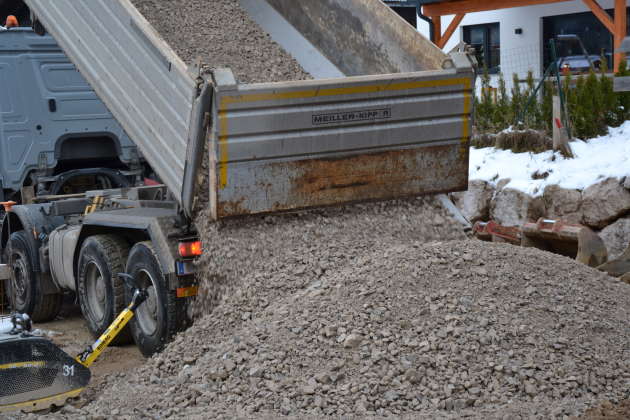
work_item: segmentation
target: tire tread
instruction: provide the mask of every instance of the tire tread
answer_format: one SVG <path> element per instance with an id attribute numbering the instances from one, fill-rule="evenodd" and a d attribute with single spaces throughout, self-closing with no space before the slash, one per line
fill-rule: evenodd
<path id="1" fill-rule="evenodd" d="M 24 248 L 23 252 L 26 252 L 30 266 L 30 275 L 34 276 L 30 279 L 35 283 L 30 287 L 34 287 L 33 292 L 34 296 L 26 311 L 34 322 L 46 322 L 54 320 L 60 311 L 63 300 L 63 293 L 42 294 L 38 276 L 34 271 L 32 265 L 35 251 L 33 251 L 26 237 L 26 233 L 24 230 L 11 233 L 10 242 L 17 241 L 21 242 L 20 248 Z M 10 258 L 8 253 L 12 246 L 7 246 L 5 249 L 6 254 L 5 258 L 8 262 Z M 11 300 L 7 296 L 7 300 Z"/>
<path id="2" fill-rule="evenodd" d="M 182 311 L 178 310 L 180 306 L 175 292 L 169 289 L 157 254 L 151 242 L 149 241 L 143 241 L 135 244 L 130 251 L 127 269 L 132 262 L 132 258 L 135 258 L 137 253 L 141 252 L 139 248 L 146 248 L 150 253 L 159 271 L 161 278 L 165 284 L 161 285 L 165 288 L 166 301 L 165 306 L 166 330 L 159 344 L 150 348 L 139 344 L 136 338 L 136 343 L 143 354 L 148 357 L 157 352 L 161 351 L 164 347 L 173 337 L 179 331 L 180 319 L 182 315 Z M 131 319 L 133 335 L 139 334 L 140 327 L 136 325 L 135 320 Z"/>
<path id="3" fill-rule="evenodd" d="M 84 247 L 89 241 L 97 243 L 97 246 L 101 248 L 107 264 L 110 269 L 112 277 L 112 287 L 114 295 L 114 309 L 112 322 L 126 306 L 123 281 L 118 278 L 117 274 L 121 272 L 125 272 L 125 267 L 131 246 L 121 237 L 113 234 L 101 234 L 89 237 L 83 244 Z M 125 328 L 114 340 L 111 344 L 119 345 L 131 343 L 132 339 L 129 328 Z M 96 338 L 107 328 L 107 326 L 101 331 L 91 331 Z M 79 260 L 80 262 L 84 253 L 82 248 Z"/>

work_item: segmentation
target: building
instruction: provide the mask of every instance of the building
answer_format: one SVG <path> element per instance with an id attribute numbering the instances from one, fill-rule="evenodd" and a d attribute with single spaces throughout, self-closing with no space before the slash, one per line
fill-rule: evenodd
<path id="1" fill-rule="evenodd" d="M 463 41 L 475 47 L 479 61 L 486 66 L 491 74 L 503 73 L 509 86 L 513 72 L 523 79 L 531 69 L 536 79 L 540 77 L 551 61 L 549 39 L 562 38 L 558 43 L 558 53 L 572 69 L 588 66 L 588 58 L 597 66 L 601 55 L 605 56 L 612 69 L 614 58 L 614 51 L 628 31 L 628 0 L 423 0 L 385 1 L 411 23 L 416 25 L 421 33 L 430 38 L 447 52 Z M 585 59 L 579 41 L 565 35 L 578 35 L 589 55 Z M 622 18 L 616 18 L 615 10 L 626 10 Z M 621 58 L 617 55 L 617 64 Z"/>

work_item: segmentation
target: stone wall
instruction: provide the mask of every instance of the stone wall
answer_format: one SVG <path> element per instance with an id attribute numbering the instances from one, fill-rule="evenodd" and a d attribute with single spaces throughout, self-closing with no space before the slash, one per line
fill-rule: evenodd
<path id="1" fill-rule="evenodd" d="M 619 256 L 626 248 L 630 242 L 630 176 L 623 179 L 607 178 L 583 190 L 564 189 L 556 185 L 547 186 L 541 195 L 536 197 L 508 187 L 509 180 L 501 180 L 494 186 L 486 181 L 474 180 L 469 182 L 469 191 L 451 194 L 451 198 L 466 218 L 472 222 L 492 220 L 506 226 L 519 226 L 529 221 L 535 221 L 542 217 L 553 219 L 561 219 L 567 222 L 586 225 L 599 233 L 608 248 L 609 259 Z"/>

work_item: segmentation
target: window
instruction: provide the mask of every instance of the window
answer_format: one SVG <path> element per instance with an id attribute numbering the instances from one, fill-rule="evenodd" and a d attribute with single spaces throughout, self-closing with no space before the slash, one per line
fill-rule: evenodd
<path id="1" fill-rule="evenodd" d="M 486 67 L 490 73 L 498 73 L 500 70 L 500 28 L 499 23 L 494 23 L 490 24 L 463 26 L 463 34 L 464 42 L 475 48 L 477 59 L 481 67 Z"/>
<path id="2" fill-rule="evenodd" d="M 418 19 L 416 7 L 400 7 L 392 6 L 391 8 L 401 17 L 415 28 L 417 28 L 418 24 L 417 19 Z"/>
<path id="3" fill-rule="evenodd" d="M 551 62 L 551 53 L 549 45 L 549 40 L 560 35 L 577 35 L 583 43 L 584 47 L 592 62 L 597 65 L 602 55 L 606 57 L 608 63 L 609 69 L 612 68 L 612 61 L 613 39 L 612 35 L 604 26 L 594 14 L 590 12 L 579 13 L 546 17 L 543 18 L 543 29 L 544 67 L 547 68 Z M 584 56 L 581 46 L 578 42 L 558 41 L 557 46 L 558 58 L 565 58 L 566 61 L 576 60 Z M 614 10 L 607 10 L 609 15 L 614 16 Z M 630 19 L 627 24 L 630 26 Z"/>
<path id="4" fill-rule="evenodd" d="M 418 9 L 419 5 L 417 1 L 397 0 L 383 0 L 386 5 L 387 5 L 400 16 L 411 25 L 415 28 L 419 27 L 418 26 Z"/>

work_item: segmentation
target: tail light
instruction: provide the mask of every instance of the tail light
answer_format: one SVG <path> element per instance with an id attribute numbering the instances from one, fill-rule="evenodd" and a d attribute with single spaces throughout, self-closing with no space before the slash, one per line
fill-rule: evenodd
<path id="1" fill-rule="evenodd" d="M 179 255 L 185 258 L 196 257 L 202 255 L 202 245 L 201 241 L 195 241 L 193 242 L 183 242 L 179 243 Z"/>

